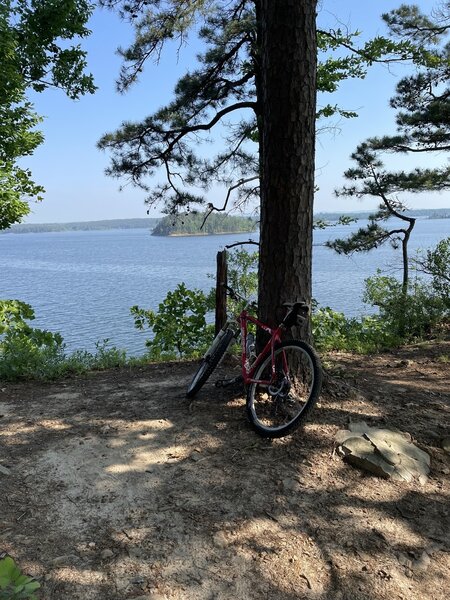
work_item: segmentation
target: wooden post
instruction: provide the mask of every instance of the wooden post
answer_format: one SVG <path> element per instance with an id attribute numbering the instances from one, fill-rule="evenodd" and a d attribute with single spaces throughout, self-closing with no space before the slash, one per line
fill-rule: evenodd
<path id="1" fill-rule="evenodd" d="M 217 252 L 216 292 L 216 300 L 215 323 L 215 334 L 217 335 L 223 326 L 224 326 L 227 319 L 227 298 L 225 285 L 227 285 L 227 254 L 226 250 Z"/>

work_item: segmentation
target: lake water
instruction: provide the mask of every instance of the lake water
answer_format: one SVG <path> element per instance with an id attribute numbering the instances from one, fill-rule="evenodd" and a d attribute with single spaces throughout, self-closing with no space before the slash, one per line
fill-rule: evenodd
<path id="1" fill-rule="evenodd" d="M 153 237 L 146 229 L 24 234 L 5 234 L 0 236 L 0 298 L 17 298 L 29 303 L 34 307 L 36 314 L 35 326 L 61 332 L 69 350 L 82 348 L 92 350 L 96 341 L 107 338 L 114 344 L 133 354 L 143 353 L 148 333 L 135 330 L 128 309 L 134 305 L 155 309 L 169 291 L 183 280 L 189 288 L 210 289 L 215 282 L 207 276 L 215 272 L 216 253 L 227 244 L 248 239 L 249 234 L 200 237 Z M 321 245 L 328 239 L 347 235 L 352 228 L 361 226 L 362 222 L 350 227 L 339 226 L 315 232 L 313 260 L 313 295 L 321 305 L 327 305 L 348 315 L 356 315 L 369 311 L 361 302 L 364 280 L 379 268 L 390 274 L 397 274 L 401 265 L 400 253 L 386 245 L 369 253 L 350 257 L 340 256 Z M 416 249 L 432 247 L 441 239 L 450 235 L 450 219 L 425 220 L 418 220 L 410 243 L 411 253 Z"/>

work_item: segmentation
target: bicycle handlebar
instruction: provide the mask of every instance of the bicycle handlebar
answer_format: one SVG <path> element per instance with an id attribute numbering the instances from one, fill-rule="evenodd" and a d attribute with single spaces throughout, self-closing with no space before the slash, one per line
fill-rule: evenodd
<path id="1" fill-rule="evenodd" d="M 285 303 L 284 306 L 286 306 L 288 310 L 286 315 L 281 324 L 288 329 L 293 326 L 299 321 L 304 321 L 308 316 L 310 309 L 308 305 L 304 302 L 296 302 L 294 303 Z M 222 284 L 226 289 L 228 294 L 233 300 L 237 301 L 242 300 L 245 304 L 245 308 L 249 307 L 257 309 L 256 303 L 252 302 L 245 298 L 226 284 L 222 283 Z"/>
<path id="2" fill-rule="evenodd" d="M 306 319 L 309 312 L 309 307 L 306 303 L 302 302 L 295 302 L 290 306 L 286 315 L 281 324 L 288 328 L 289 328 L 297 324 L 298 320 L 303 321 Z"/>
<path id="3" fill-rule="evenodd" d="M 222 286 L 226 288 L 228 294 L 232 299 L 237 300 L 242 300 L 246 302 L 248 302 L 247 299 L 242 296 L 232 288 L 229 286 L 225 284 L 222 284 Z"/>

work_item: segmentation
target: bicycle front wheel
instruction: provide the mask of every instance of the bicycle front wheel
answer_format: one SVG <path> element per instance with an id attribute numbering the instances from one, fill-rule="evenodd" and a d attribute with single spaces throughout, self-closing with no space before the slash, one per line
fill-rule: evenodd
<path id="1" fill-rule="evenodd" d="M 247 393 L 247 415 L 252 426 L 261 436 L 269 438 L 278 438 L 292 433 L 305 419 L 313 407 L 320 393 L 322 382 L 322 372 L 319 359 L 314 350 L 307 344 L 301 341 L 285 341 L 276 346 L 274 353 L 274 373 L 272 369 L 272 357 L 270 351 L 264 358 L 254 374 L 255 382 L 249 385 Z"/>
<path id="2" fill-rule="evenodd" d="M 220 362 L 229 346 L 234 335 L 233 331 L 229 329 L 224 332 L 221 332 L 214 340 L 211 346 L 203 358 L 187 390 L 186 395 L 187 398 L 191 398 L 201 389 Z"/>

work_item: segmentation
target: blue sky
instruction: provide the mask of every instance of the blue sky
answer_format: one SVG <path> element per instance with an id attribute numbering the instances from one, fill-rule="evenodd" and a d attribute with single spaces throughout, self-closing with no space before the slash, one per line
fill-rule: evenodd
<path id="1" fill-rule="evenodd" d="M 94 75 L 98 92 L 74 102 L 66 98 L 62 92 L 51 90 L 31 96 L 37 112 L 45 118 L 41 128 L 45 136 L 45 143 L 23 164 L 32 169 L 35 181 L 47 188 L 43 203 L 32 205 L 32 213 L 25 221 L 32 223 L 78 221 L 119 218 L 146 217 L 145 193 L 129 186 L 119 192 L 121 181 L 107 177 L 103 172 L 108 163 L 108 155 L 98 150 L 95 145 L 103 133 L 116 129 L 123 120 L 137 120 L 149 114 L 170 100 L 175 83 L 188 67 L 193 67 L 199 47 L 195 38 L 178 54 L 175 47 L 167 49 L 158 65 L 148 64 L 141 82 L 124 95 L 116 93 L 115 84 L 121 62 L 115 51 L 118 46 L 127 46 L 132 36 L 130 27 L 108 11 L 97 9 L 90 23 L 92 34 L 82 45 L 88 50 L 88 68 Z M 394 132 L 394 111 L 388 108 L 388 100 L 393 94 L 397 79 L 409 71 L 403 66 L 390 67 L 375 66 L 364 80 L 345 81 L 337 95 L 326 99 L 358 112 L 359 118 L 340 122 L 339 131 L 318 135 L 316 160 L 318 193 L 315 202 L 315 211 L 364 210 L 375 206 L 376 202 L 368 199 L 361 201 L 334 197 L 333 190 L 343 184 L 342 172 L 351 166 L 350 155 L 358 143 L 370 136 Z M 388 0 L 323 0 L 320 8 L 319 25 L 336 27 L 336 17 L 344 25 L 363 32 L 362 40 L 385 32 L 380 16 L 401 3 Z M 449 193 L 410 197 L 407 203 L 412 207 L 450 207 Z M 443 162 L 448 159 L 442 155 L 433 159 L 421 157 L 421 163 Z M 418 4 L 427 11 L 432 3 L 427 0 L 419 0 Z M 395 167 L 415 165 L 411 163 L 393 163 Z M 160 215 L 157 208 L 149 216 Z"/>

